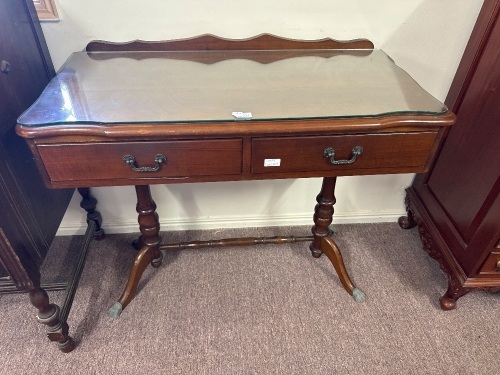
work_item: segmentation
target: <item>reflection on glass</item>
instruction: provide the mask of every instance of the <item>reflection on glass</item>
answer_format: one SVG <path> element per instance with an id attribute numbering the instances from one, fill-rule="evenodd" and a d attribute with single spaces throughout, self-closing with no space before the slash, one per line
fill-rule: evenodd
<path id="1" fill-rule="evenodd" d="M 396 113 L 444 113 L 447 108 L 420 87 L 408 74 L 394 64 L 384 52 L 379 50 L 332 50 L 312 51 L 244 51 L 164 52 L 79 52 L 72 55 L 60 72 L 51 82 L 34 105 L 19 118 L 18 123 L 28 126 L 80 123 L 138 123 L 212 121 L 234 121 L 233 112 L 251 112 L 253 120 L 319 118 L 373 116 Z"/>
<path id="2" fill-rule="evenodd" d="M 63 117 L 66 116 L 63 120 L 63 122 L 69 123 L 77 121 L 77 116 L 76 118 L 73 105 L 73 101 L 71 97 L 70 92 L 66 84 L 65 83 L 61 83 L 60 88 L 61 86 L 61 93 L 63 100 L 63 106 L 61 110 Z"/>

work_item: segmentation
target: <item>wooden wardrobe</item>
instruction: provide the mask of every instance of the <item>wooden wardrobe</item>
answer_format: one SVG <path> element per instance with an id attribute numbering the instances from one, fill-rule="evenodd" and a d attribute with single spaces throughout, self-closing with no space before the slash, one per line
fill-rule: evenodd
<path id="1" fill-rule="evenodd" d="M 457 114 L 457 122 L 450 130 L 434 164 L 426 174 L 418 175 L 407 192 L 406 200 L 408 216 L 400 219 L 400 225 L 404 228 L 418 227 L 424 248 L 433 258 L 437 259 L 448 278 L 448 289 L 440 300 L 441 308 L 446 311 L 455 308 L 457 299 L 473 290 L 500 291 L 500 71 L 500 0 L 485 0 L 446 100 L 446 104 Z"/>
<path id="2" fill-rule="evenodd" d="M 72 189 L 60 190 L 52 190 L 45 187 L 37 169 L 31 152 L 22 138 L 16 135 L 15 128 L 17 117 L 35 101 L 55 73 L 32 0 L 1 0 L 0 8 L 0 161 L 0 292 L 28 291 L 40 285 L 40 277 L 39 268 L 47 253 L 73 193 Z M 48 289 L 64 289 L 64 285 L 49 285 Z"/>

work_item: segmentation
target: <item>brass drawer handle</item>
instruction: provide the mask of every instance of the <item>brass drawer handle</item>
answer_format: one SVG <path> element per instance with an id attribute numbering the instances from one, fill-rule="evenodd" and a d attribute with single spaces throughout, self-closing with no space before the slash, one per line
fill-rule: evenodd
<path id="1" fill-rule="evenodd" d="M 363 153 L 363 148 L 360 146 L 355 146 L 352 150 L 352 155 L 351 159 L 347 160 L 335 160 L 335 150 L 332 148 L 326 148 L 324 151 L 324 156 L 329 159 L 330 163 L 334 165 L 342 165 L 351 164 L 355 162 L 357 157 Z"/>
<path id="2" fill-rule="evenodd" d="M 137 167 L 135 158 L 131 155 L 126 155 L 123 157 L 123 161 L 130 166 L 133 171 L 138 172 L 155 172 L 159 170 L 161 164 L 166 163 L 167 160 L 165 155 L 161 154 L 157 154 L 154 160 L 155 162 L 155 167 Z"/>
<path id="3" fill-rule="evenodd" d="M 500 269 L 500 261 L 499 259 L 496 263 L 496 268 L 499 269 Z"/>

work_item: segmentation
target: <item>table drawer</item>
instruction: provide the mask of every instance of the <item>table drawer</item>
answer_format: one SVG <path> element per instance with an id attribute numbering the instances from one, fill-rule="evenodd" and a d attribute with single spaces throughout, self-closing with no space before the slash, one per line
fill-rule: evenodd
<path id="1" fill-rule="evenodd" d="M 49 176 L 52 181 L 93 180 L 152 178 L 215 175 L 241 174 L 242 168 L 242 142 L 239 138 L 234 140 L 166 141 L 146 142 L 119 142 L 101 143 L 48 145 L 38 145 L 38 150 Z M 155 157 L 160 154 L 165 156 L 165 161 L 155 162 Z M 133 157 L 134 161 L 128 164 L 123 160 L 126 155 Z M 134 171 L 132 167 L 137 168 L 150 168 L 145 171 Z"/>
<path id="2" fill-rule="evenodd" d="M 275 138 L 255 138 L 252 142 L 252 173 L 265 173 L 349 170 L 369 170 L 394 168 L 396 172 L 403 171 L 405 167 L 419 168 L 423 170 L 433 147 L 437 134 L 436 132 L 420 132 L 422 133 L 371 134 L 336 136 L 289 137 Z M 362 147 L 362 153 L 353 160 L 353 149 L 358 146 Z M 335 161 L 342 160 L 350 163 L 333 164 L 330 160 L 333 152 Z"/>

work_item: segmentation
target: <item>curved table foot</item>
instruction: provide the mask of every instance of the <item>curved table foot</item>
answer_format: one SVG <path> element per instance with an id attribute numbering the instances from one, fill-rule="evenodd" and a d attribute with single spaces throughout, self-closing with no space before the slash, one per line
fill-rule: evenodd
<path id="1" fill-rule="evenodd" d="M 160 253 L 157 245 L 153 247 L 145 245 L 136 256 L 133 266 L 130 273 L 129 278 L 124 291 L 119 299 L 109 311 L 109 316 L 118 317 L 123 309 L 130 303 L 135 296 L 138 285 L 144 271 L 150 263 L 152 264 L 156 259 L 160 259 L 161 264 L 161 251 Z M 158 252 L 160 256 L 153 260 L 153 255 Z"/>
<path id="2" fill-rule="evenodd" d="M 321 240 L 321 248 L 322 252 L 326 255 L 331 262 L 334 267 L 345 290 L 353 297 L 356 302 L 364 302 L 366 298 L 364 293 L 360 289 L 355 287 L 349 276 L 347 271 L 340 251 L 335 242 L 332 238 L 328 237 L 322 237 Z"/>
<path id="3" fill-rule="evenodd" d="M 322 252 L 318 251 L 315 249 L 311 247 L 310 248 L 312 257 L 316 258 L 320 258 L 322 254 Z"/>
<path id="4" fill-rule="evenodd" d="M 132 241 L 131 245 L 135 250 L 140 251 L 145 244 L 143 239 L 142 236 L 137 239 Z M 151 264 L 153 268 L 157 268 L 161 266 L 163 258 L 163 253 L 159 252 L 159 255 L 155 258 L 151 260 Z"/>
<path id="5" fill-rule="evenodd" d="M 159 256 L 151 260 L 151 266 L 154 268 L 159 268 L 161 266 L 163 258 L 163 253 L 161 252 L 159 252 Z"/>

